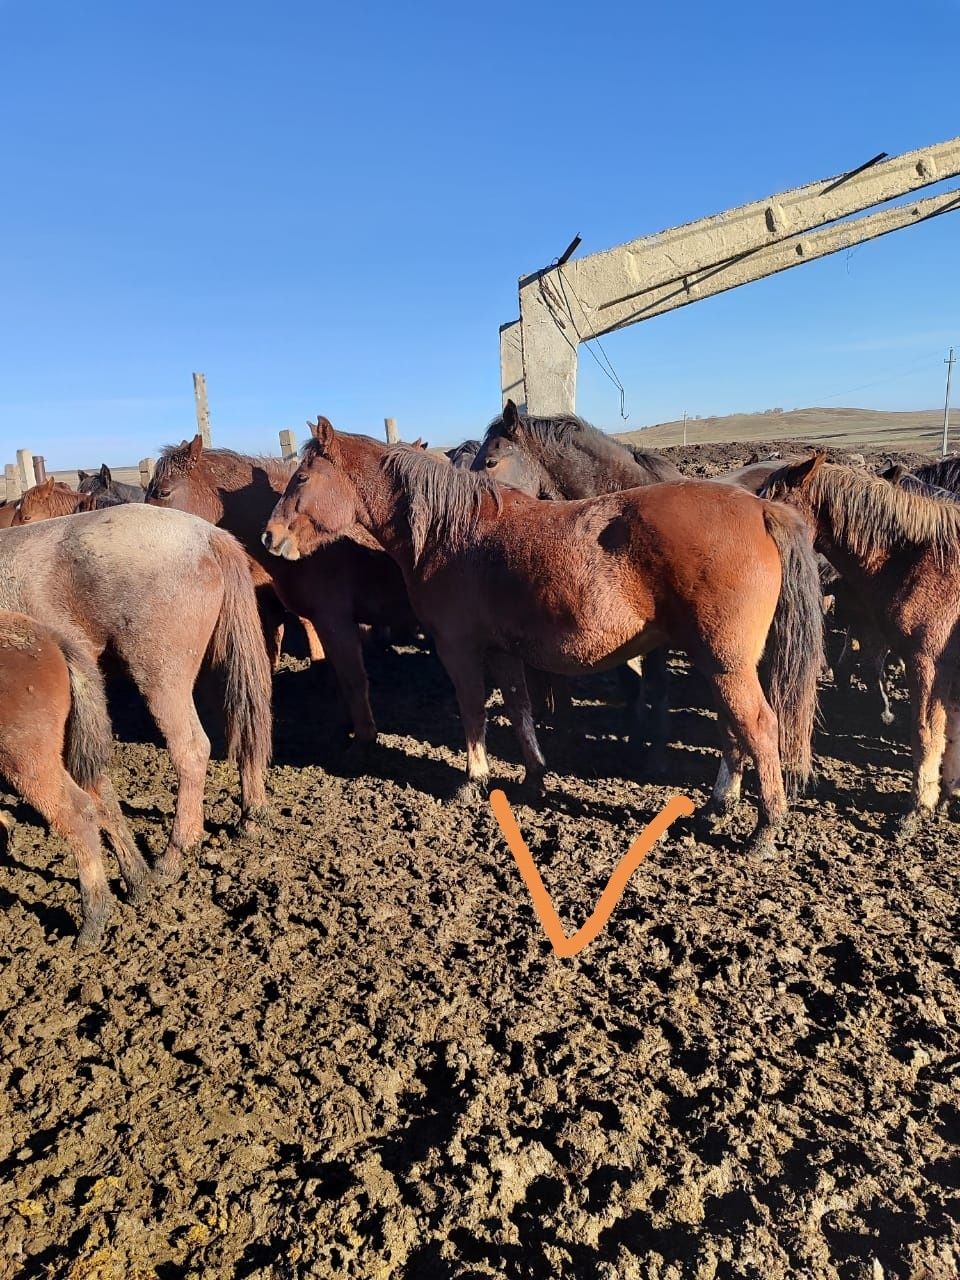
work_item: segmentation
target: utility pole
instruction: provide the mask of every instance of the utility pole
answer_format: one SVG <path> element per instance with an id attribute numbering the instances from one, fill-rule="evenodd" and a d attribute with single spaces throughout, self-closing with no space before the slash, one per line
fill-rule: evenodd
<path id="1" fill-rule="evenodd" d="M 684 410 L 683 417 L 683 445 L 686 446 L 687 444 L 687 414 Z"/>
<path id="2" fill-rule="evenodd" d="M 946 388 L 945 399 L 943 433 L 941 449 L 941 456 L 946 457 L 948 450 L 948 439 L 951 385 L 952 377 L 952 368 L 955 363 L 954 348 L 950 347 L 948 358 L 944 362 L 947 367 Z"/>

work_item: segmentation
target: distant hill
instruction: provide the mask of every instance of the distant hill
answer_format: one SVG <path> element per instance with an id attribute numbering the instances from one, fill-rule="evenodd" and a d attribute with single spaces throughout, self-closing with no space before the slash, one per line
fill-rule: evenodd
<path id="1" fill-rule="evenodd" d="M 809 408 L 794 410 L 687 419 L 687 441 L 688 445 L 739 442 L 809 441 L 840 449 L 906 451 L 938 457 L 943 419 L 942 409 L 901 412 L 889 412 L 852 408 Z M 659 449 L 683 444 L 683 422 L 676 421 L 618 434 L 616 438 L 646 447 Z M 951 441 L 953 449 L 960 443 L 960 414 L 959 410 Z"/>

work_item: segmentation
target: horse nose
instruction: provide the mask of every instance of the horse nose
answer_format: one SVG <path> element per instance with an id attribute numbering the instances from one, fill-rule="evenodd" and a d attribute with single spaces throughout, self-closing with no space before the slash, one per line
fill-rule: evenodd
<path id="1" fill-rule="evenodd" d="M 272 550 L 273 542 L 273 538 L 268 528 L 263 533 L 261 537 L 262 544 L 268 551 Z"/>

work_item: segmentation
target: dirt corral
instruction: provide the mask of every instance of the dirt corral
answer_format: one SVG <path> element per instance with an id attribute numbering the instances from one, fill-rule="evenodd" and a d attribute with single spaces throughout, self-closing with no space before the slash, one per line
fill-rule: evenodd
<path id="1" fill-rule="evenodd" d="M 884 730 L 873 695 L 824 686 L 816 792 L 793 807 L 780 853 L 760 861 L 739 851 L 753 818 L 750 803 L 717 835 L 675 828 L 642 864 L 600 938 L 571 961 L 554 958 L 508 850 L 487 810 L 466 811 L 448 801 L 460 780 L 462 741 L 452 690 L 431 654 L 411 646 L 370 654 L 373 699 L 384 736 L 372 776 L 345 776 L 329 686 L 290 657 L 276 679 L 276 762 L 270 777 L 273 823 L 258 837 L 234 837 L 236 774 L 215 762 L 207 786 L 208 836 L 179 885 L 155 896 L 138 918 L 124 907 L 101 955 L 74 953 L 75 869 L 25 808 L 0 874 L 0 1275 L 100 1280 L 187 1277 L 580 1278 L 584 1280 L 795 1280 L 943 1280 L 960 1275 L 960 1108 L 956 826 L 942 818 L 907 845 L 892 834 L 910 780 L 903 690 L 897 685 L 897 724 Z M 514 810 L 569 932 L 585 919 L 633 834 L 679 791 L 704 804 L 717 766 L 714 727 L 698 676 L 673 661 L 669 786 L 647 782 L 640 753 L 625 742 L 612 679 L 580 683 L 573 726 L 541 734 L 551 767 L 546 803 L 524 802 L 514 739 L 497 717 L 489 741 Z M 172 815 L 171 769 L 142 712 L 122 687 L 116 694 L 116 788 L 143 844 L 159 853 Z M 742 446 L 673 451 L 694 475 L 746 460 Z"/>

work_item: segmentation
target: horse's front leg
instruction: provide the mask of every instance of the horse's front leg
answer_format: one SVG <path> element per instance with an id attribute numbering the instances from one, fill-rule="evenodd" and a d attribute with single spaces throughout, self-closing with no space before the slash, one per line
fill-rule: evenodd
<path id="1" fill-rule="evenodd" d="M 525 784 L 532 787 L 542 793 L 545 763 L 539 744 L 534 723 L 524 664 L 521 660 L 506 654 L 489 654 L 489 663 L 492 675 L 501 690 L 509 717 L 520 747 L 526 771 Z"/>
<path id="2" fill-rule="evenodd" d="M 459 790 L 458 797 L 463 800 L 475 801 L 485 794 L 488 786 L 490 771 L 485 745 L 486 715 L 486 691 L 482 653 L 452 641 L 435 637 L 436 651 L 454 686 L 466 741 L 467 765 L 467 780 Z"/>

